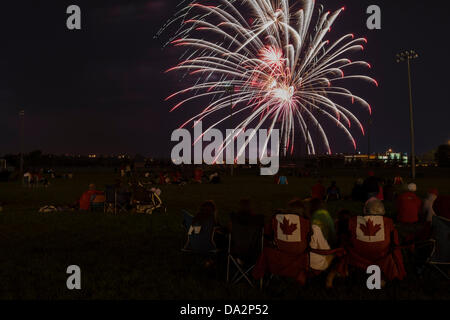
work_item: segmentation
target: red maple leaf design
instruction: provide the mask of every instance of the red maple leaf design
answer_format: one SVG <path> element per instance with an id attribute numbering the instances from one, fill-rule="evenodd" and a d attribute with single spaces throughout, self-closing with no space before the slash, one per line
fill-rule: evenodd
<path id="1" fill-rule="evenodd" d="M 297 224 L 290 224 L 290 223 L 284 216 L 284 219 L 282 223 L 280 225 L 281 230 L 282 230 L 285 235 L 292 235 L 293 233 L 297 228 Z"/>
<path id="2" fill-rule="evenodd" d="M 374 225 L 373 221 L 370 219 L 369 218 L 366 224 L 367 225 L 360 224 L 360 227 L 365 236 L 371 237 L 376 235 L 381 229 L 381 225 L 379 224 Z"/>

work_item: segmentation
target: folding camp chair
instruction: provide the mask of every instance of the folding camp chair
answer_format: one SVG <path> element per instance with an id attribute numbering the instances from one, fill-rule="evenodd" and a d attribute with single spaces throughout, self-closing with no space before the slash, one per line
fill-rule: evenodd
<path id="1" fill-rule="evenodd" d="M 111 185 L 107 185 L 106 187 L 105 185 L 105 201 L 104 212 L 110 212 L 117 213 L 116 206 L 117 208 L 117 196 L 115 186 Z"/>
<path id="2" fill-rule="evenodd" d="M 216 229 L 213 221 L 208 222 L 201 225 L 192 222 L 193 216 L 187 211 L 183 210 L 183 220 L 182 224 L 187 233 L 187 239 L 181 250 L 184 253 L 195 259 L 194 261 L 184 262 L 190 265 L 194 262 L 198 262 L 197 258 L 201 258 L 203 262 L 207 262 L 209 260 L 213 260 L 215 263 L 215 277 L 219 278 L 218 265 L 219 251 L 214 241 Z"/>
<path id="3" fill-rule="evenodd" d="M 232 230 L 229 235 L 227 261 L 227 282 L 230 282 L 230 273 L 231 261 L 237 270 L 231 280 L 231 283 L 235 284 L 244 278 L 253 287 L 253 283 L 249 276 L 255 265 L 257 260 L 263 249 L 264 227 L 264 215 L 251 216 L 233 215 L 231 216 Z"/>
<path id="4" fill-rule="evenodd" d="M 429 256 L 426 260 L 425 265 L 428 265 L 432 267 L 436 270 L 448 280 L 450 280 L 449 272 L 444 270 L 445 267 L 450 265 L 450 220 L 439 216 L 434 216 L 432 222 L 432 232 L 431 239 L 427 242 L 431 247 L 431 252 Z"/>
<path id="5" fill-rule="evenodd" d="M 279 210 L 273 215 L 271 225 L 274 236 L 274 247 L 264 247 L 262 255 L 254 269 L 253 275 L 260 280 L 260 287 L 262 290 L 262 278 L 265 276 L 261 273 L 269 273 L 269 281 L 265 284 L 267 285 L 274 276 L 283 277 L 296 278 L 304 276 L 306 280 L 306 274 L 309 268 L 308 247 L 310 235 L 310 221 L 297 214 L 289 211 Z M 261 270 L 261 263 L 266 266 Z"/>

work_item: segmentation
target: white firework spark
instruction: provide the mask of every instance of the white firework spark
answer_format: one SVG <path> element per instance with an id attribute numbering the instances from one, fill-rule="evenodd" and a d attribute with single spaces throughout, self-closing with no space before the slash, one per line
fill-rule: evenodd
<path id="1" fill-rule="evenodd" d="M 323 11 L 322 5 L 318 8 L 315 16 L 315 0 L 298 1 L 280 0 L 197 0 L 184 6 L 166 26 L 181 22 L 178 32 L 169 42 L 175 46 L 187 48 L 180 63 L 167 71 L 185 71 L 187 75 L 198 78 L 195 84 L 170 96 L 166 100 L 177 98 L 181 100 L 170 110 L 172 111 L 193 100 L 209 97 L 211 101 L 203 110 L 184 123 L 181 127 L 202 120 L 230 107 L 230 97 L 232 101 L 233 114 L 245 114 L 246 118 L 235 125 L 235 133 L 227 136 L 220 152 L 251 124 L 256 129 L 269 128 L 269 136 L 274 128 L 280 128 L 285 151 L 293 152 L 296 134 L 299 130 L 309 154 L 316 154 L 315 143 L 323 143 L 330 155 L 331 150 L 328 138 L 316 115 L 323 115 L 331 119 L 346 135 L 356 149 L 356 142 L 349 129 L 355 122 L 364 134 L 363 126 L 356 116 L 346 107 L 337 103 L 336 98 L 344 98 L 352 105 L 356 103 L 366 108 L 371 114 L 371 107 L 366 101 L 341 85 L 343 80 L 356 78 L 378 84 L 374 79 L 364 75 L 347 75 L 344 69 L 356 65 L 371 68 L 369 63 L 362 61 L 353 62 L 345 57 L 352 52 L 364 49 L 365 38 L 357 38 L 352 34 L 344 35 L 334 42 L 324 39 L 344 7 L 332 13 Z M 207 131 L 230 119 L 231 114 L 216 120 Z M 313 139 L 312 130 L 319 131 L 318 138 Z M 314 15 L 317 23 L 312 24 Z M 246 152 L 242 148 L 239 153 Z"/>

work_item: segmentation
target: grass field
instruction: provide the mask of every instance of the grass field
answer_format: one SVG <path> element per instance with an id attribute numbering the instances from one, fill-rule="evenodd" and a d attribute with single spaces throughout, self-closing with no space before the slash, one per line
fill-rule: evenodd
<path id="1" fill-rule="evenodd" d="M 197 259 L 183 253 L 179 250 L 186 239 L 181 225 L 180 209 L 195 210 L 203 200 L 212 199 L 218 206 L 221 223 L 225 224 L 228 219 L 228 213 L 236 209 L 238 198 L 249 197 L 254 200 L 255 208 L 268 217 L 274 209 L 283 207 L 292 197 L 306 197 L 315 179 L 290 177 L 288 186 L 278 186 L 273 183 L 273 178 L 246 175 L 224 178 L 222 184 L 212 185 L 162 186 L 162 197 L 168 209 L 167 214 L 160 213 L 151 215 L 87 213 L 72 212 L 44 214 L 38 213 L 38 207 L 45 205 L 60 205 L 74 202 L 92 181 L 100 187 L 115 180 L 114 174 L 100 173 L 79 173 L 71 180 L 54 180 L 49 188 L 26 189 L 16 182 L 0 183 L 0 201 L 4 208 L 0 215 L 0 299 L 244 299 L 450 299 L 449 283 L 433 272 L 427 272 L 418 278 L 408 265 L 408 278 L 401 282 L 390 283 L 385 289 L 373 292 L 366 289 L 364 274 L 356 275 L 346 280 L 336 280 L 334 289 L 325 290 L 325 278 L 320 276 L 310 281 L 306 286 L 301 288 L 290 280 L 273 280 L 268 288 L 262 291 L 250 287 L 245 283 L 232 286 L 225 283 L 225 263 L 219 266 L 218 271 L 205 271 Z M 428 179 L 422 178 L 417 181 L 422 194 L 427 188 L 436 186 L 444 193 L 450 193 L 448 171 L 443 171 Z M 66 287 L 66 267 L 74 264 L 80 266 L 82 273 L 82 291 L 69 291 Z M 362 204 L 345 201 L 329 204 L 330 213 L 335 214 L 340 208 L 346 208 L 355 213 L 361 212 Z M 354 180 L 353 176 L 335 176 L 344 194 L 349 194 Z M 393 214 L 392 204 L 386 203 L 389 214 Z"/>

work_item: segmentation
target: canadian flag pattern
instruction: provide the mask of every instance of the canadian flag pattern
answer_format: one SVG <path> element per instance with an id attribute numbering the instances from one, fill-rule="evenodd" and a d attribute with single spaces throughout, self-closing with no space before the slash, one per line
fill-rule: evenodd
<path id="1" fill-rule="evenodd" d="M 357 216 L 356 236 L 357 240 L 364 242 L 381 242 L 385 241 L 385 233 L 384 218 L 381 216 Z"/>
<path id="2" fill-rule="evenodd" d="M 276 215 L 277 225 L 277 238 L 282 241 L 289 242 L 301 242 L 301 223 L 299 215 L 293 215 L 288 214 L 288 215 Z"/>

